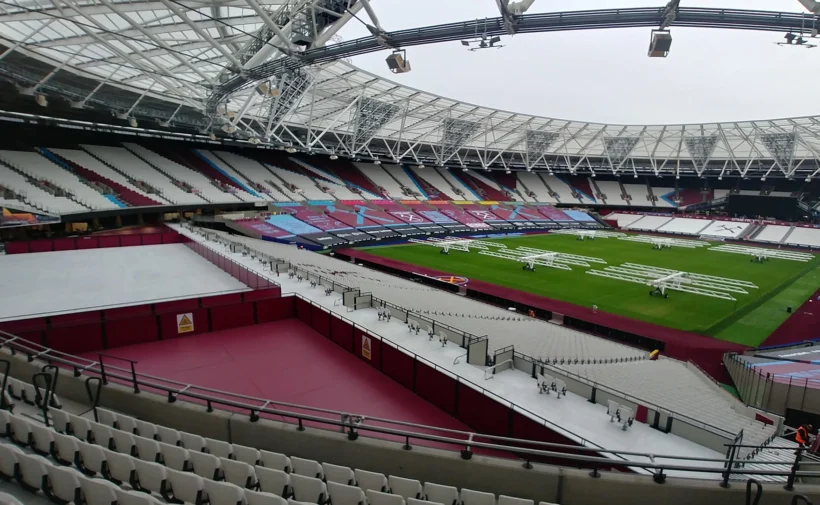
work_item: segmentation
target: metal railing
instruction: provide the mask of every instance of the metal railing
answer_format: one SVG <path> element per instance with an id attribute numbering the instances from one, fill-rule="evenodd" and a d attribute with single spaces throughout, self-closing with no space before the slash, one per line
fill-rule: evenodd
<path id="1" fill-rule="evenodd" d="M 67 367 L 73 370 L 75 376 L 106 377 L 106 381 L 130 386 L 136 394 L 144 390 L 153 390 L 166 395 L 170 404 L 182 397 L 193 403 L 205 404 L 209 413 L 216 407 L 235 413 L 246 410 L 252 422 L 258 421 L 261 415 L 278 418 L 297 425 L 299 430 L 320 429 L 346 432 L 352 442 L 362 433 L 381 438 L 386 436 L 404 440 L 404 448 L 411 448 L 411 442 L 441 444 L 461 449 L 463 458 L 470 459 L 475 448 L 515 456 L 525 461 L 524 468 L 532 468 L 532 463 L 542 464 L 538 458 L 546 458 L 592 469 L 595 477 L 601 469 L 617 467 L 649 472 L 658 483 L 664 481 L 669 472 L 684 472 L 702 474 L 707 478 L 720 476 L 722 482 L 728 482 L 734 476 L 739 481 L 751 475 L 779 476 L 786 479 L 788 489 L 799 478 L 820 478 L 820 472 L 800 470 L 802 450 L 798 450 L 794 462 L 753 462 L 763 466 L 792 466 L 788 471 L 739 468 L 731 458 L 704 458 L 655 454 L 543 442 L 457 430 L 263 399 L 193 385 L 149 375 L 60 352 L 0 331 L 0 348 L 6 349 L 12 354 L 25 354 L 30 362 L 36 359 L 57 366 Z M 523 412 L 527 411 L 501 399 L 503 403 Z M 485 394 L 493 394 L 473 384 L 469 384 Z M 708 466 L 694 466 L 685 462 L 703 463 Z M 434 364 L 424 360 L 427 365 L 443 371 Z M 368 420 L 385 426 L 366 424 Z M 741 445 L 725 444 L 736 449 Z M 662 463 L 657 460 L 669 460 L 673 463 Z M 754 446 L 760 451 L 768 448 Z M 416 359 L 424 359 L 413 354 Z"/>
<path id="2" fill-rule="evenodd" d="M 621 397 L 628 401 L 652 408 L 656 411 L 670 414 L 675 418 L 694 426 L 711 432 L 729 440 L 733 439 L 736 434 L 717 426 L 698 420 L 673 409 L 659 407 L 655 404 L 608 386 L 602 385 L 585 377 L 563 369 L 558 369 L 558 373 L 563 373 L 581 382 Z M 398 305 L 371 295 L 373 306 L 379 305 L 397 310 L 413 317 L 430 323 L 434 331 L 440 328 L 463 336 L 465 344 L 473 339 L 488 337 L 479 337 Z M 259 250 L 255 250 L 258 257 L 268 258 L 268 261 L 276 261 L 280 263 L 286 263 L 296 270 L 304 272 L 310 277 L 317 279 L 333 288 L 339 286 L 347 290 L 360 290 L 361 288 L 340 283 L 334 279 L 312 272 L 306 268 L 293 265 L 290 260 L 275 257 Z M 249 245 L 239 242 L 235 242 L 187 223 L 183 223 L 184 228 L 205 238 L 213 237 L 216 242 L 229 247 L 233 245 L 243 248 L 252 249 Z M 549 425 L 555 426 L 560 432 L 566 432 L 585 442 L 584 438 L 563 427 L 559 427 L 537 415 L 527 411 Z M 519 352 L 514 352 L 514 356 L 528 361 L 535 362 L 548 367 L 552 366 L 537 359 Z M 509 403 L 506 399 L 500 399 L 501 403 Z M 497 398 L 501 398 L 494 394 L 489 394 Z M 586 441 L 585 445 L 591 442 Z"/>
<path id="3" fill-rule="evenodd" d="M 551 364 L 544 363 L 533 359 L 521 353 L 516 352 L 514 356 L 527 361 L 535 362 L 537 366 L 542 366 L 552 370 L 556 373 L 565 375 L 575 380 L 601 391 L 609 393 L 638 405 L 642 405 L 657 412 L 664 413 L 671 415 L 674 419 L 678 419 L 694 426 L 711 432 L 731 440 L 736 434 L 714 425 L 701 421 L 695 419 L 679 412 L 636 397 L 611 386 L 605 385 L 571 371 L 562 368 L 558 368 Z"/>

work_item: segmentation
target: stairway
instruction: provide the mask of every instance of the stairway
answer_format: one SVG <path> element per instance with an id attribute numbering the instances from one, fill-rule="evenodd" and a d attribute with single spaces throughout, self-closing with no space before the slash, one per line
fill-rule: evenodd
<path id="1" fill-rule="evenodd" d="M 620 188 L 621 194 L 621 198 L 626 201 L 627 201 L 630 206 L 632 202 L 631 196 L 627 193 L 622 181 L 619 177 L 618 180 L 618 184 Z"/>
<path id="2" fill-rule="evenodd" d="M 647 187 L 647 195 L 649 196 L 649 200 L 653 203 L 652 204 L 654 208 L 656 205 L 657 199 L 654 194 L 652 190 L 652 187 L 650 182 L 647 178 L 645 183 Z"/>
<path id="3" fill-rule="evenodd" d="M 605 195 L 603 194 L 597 184 L 595 179 L 590 177 L 589 181 L 592 189 L 595 194 L 591 195 L 597 199 L 599 199 L 603 200 L 603 203 L 606 203 Z"/>
<path id="4" fill-rule="evenodd" d="M 547 189 L 549 193 L 550 196 L 558 202 L 560 202 L 560 199 L 558 195 L 550 186 L 543 174 L 539 172 L 535 172 L 538 177 L 542 182 Z"/>
<path id="5" fill-rule="evenodd" d="M 792 226 L 783 237 L 780 241 L 781 244 L 783 244 L 787 243 L 787 240 L 792 233 L 796 228 L 797 227 Z"/>

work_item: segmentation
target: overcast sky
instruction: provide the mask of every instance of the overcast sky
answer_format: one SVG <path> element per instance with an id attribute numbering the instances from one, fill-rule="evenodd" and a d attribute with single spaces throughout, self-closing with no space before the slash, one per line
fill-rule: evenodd
<path id="1" fill-rule="evenodd" d="M 820 105 L 814 104 L 816 85 L 820 76 L 820 47 L 811 49 L 777 46 L 785 33 L 674 28 L 671 54 L 666 58 L 647 58 L 651 28 L 525 34 L 504 38 L 502 49 L 469 52 L 457 42 L 409 48 L 407 52 L 413 71 L 402 75 L 391 75 L 385 64 L 386 51 L 354 58 L 354 65 L 403 84 L 462 101 L 517 112 L 584 121 L 635 124 L 653 124 L 753 120 L 820 114 Z M 494 0 L 371 0 L 382 25 L 387 31 L 498 16 Z M 662 6 L 666 0 L 536 0 L 530 12 L 552 12 L 593 9 Z M 683 0 L 681 5 L 796 12 L 806 12 L 796 0 Z M 340 32 L 345 41 L 368 35 L 362 24 L 354 20 Z"/>

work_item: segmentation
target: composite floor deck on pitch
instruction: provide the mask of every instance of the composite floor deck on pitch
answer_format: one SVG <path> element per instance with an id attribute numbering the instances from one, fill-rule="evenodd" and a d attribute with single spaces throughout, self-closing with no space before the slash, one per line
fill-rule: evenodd
<path id="1" fill-rule="evenodd" d="M 156 245 L 23 254 L 0 256 L 0 278 L 5 289 L 0 290 L 0 321 L 36 317 L 88 310 L 99 307 L 114 307 L 248 290 L 246 286 L 201 257 L 183 244 Z"/>

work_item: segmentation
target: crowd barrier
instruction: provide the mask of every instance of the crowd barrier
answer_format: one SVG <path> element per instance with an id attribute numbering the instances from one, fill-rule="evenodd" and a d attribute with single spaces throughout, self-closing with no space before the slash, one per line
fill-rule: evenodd
<path id="1" fill-rule="evenodd" d="M 15 254 L 94 249 L 100 248 L 123 247 L 180 243 L 182 236 L 175 231 L 170 230 L 160 233 L 155 233 L 87 236 L 10 242 L 5 245 L 6 254 Z"/>

